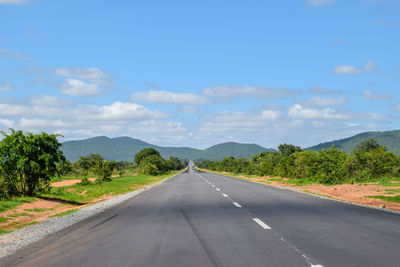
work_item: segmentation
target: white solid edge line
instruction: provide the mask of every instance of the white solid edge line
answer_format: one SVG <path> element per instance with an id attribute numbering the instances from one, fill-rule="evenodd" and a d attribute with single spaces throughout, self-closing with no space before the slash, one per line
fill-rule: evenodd
<path id="1" fill-rule="evenodd" d="M 321 265 L 311 265 L 311 267 L 324 267 Z"/>
<path id="2" fill-rule="evenodd" d="M 225 197 L 228 197 L 228 195 L 226 194 L 221 194 Z"/>
<path id="3" fill-rule="evenodd" d="M 237 207 L 240 208 L 242 207 L 239 203 L 235 202 L 232 203 Z"/>
<path id="4" fill-rule="evenodd" d="M 272 228 L 270 227 L 262 221 L 261 220 L 257 218 L 253 218 L 254 221 L 258 224 L 264 229 L 267 230 Z"/>

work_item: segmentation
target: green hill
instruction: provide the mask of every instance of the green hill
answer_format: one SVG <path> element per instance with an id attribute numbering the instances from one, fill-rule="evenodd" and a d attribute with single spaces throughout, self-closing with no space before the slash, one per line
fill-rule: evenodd
<path id="1" fill-rule="evenodd" d="M 236 158 L 249 158 L 254 155 L 263 152 L 268 151 L 272 152 L 277 150 L 273 149 L 267 149 L 258 145 L 254 144 L 243 144 L 232 142 L 227 142 L 225 143 L 218 144 L 204 150 L 199 153 L 197 159 L 220 160 L 230 156 L 234 156 Z"/>
<path id="2" fill-rule="evenodd" d="M 319 151 L 325 149 L 331 147 L 333 143 L 337 149 L 338 148 L 348 153 L 352 152 L 354 150 L 355 146 L 361 143 L 366 140 L 371 139 L 375 139 L 379 144 L 388 148 L 388 150 L 400 155 L 400 130 L 393 130 L 395 131 L 373 132 L 367 132 L 356 135 L 348 138 L 337 140 L 330 142 L 322 143 L 318 145 L 307 148 L 304 150 L 310 150 Z"/>
<path id="3" fill-rule="evenodd" d="M 231 142 L 221 144 L 213 146 L 204 150 L 185 147 L 162 147 L 147 143 L 140 140 L 127 137 L 108 138 L 104 136 L 100 136 L 83 140 L 69 141 L 63 143 L 62 150 L 67 159 L 73 162 L 78 160 L 80 156 L 87 156 L 91 153 L 101 154 L 106 159 L 111 159 L 119 161 L 125 160 L 128 161 L 132 161 L 136 153 L 145 148 L 152 147 L 159 151 L 163 158 L 168 158 L 171 156 L 177 157 L 181 159 L 196 160 L 201 159 L 218 160 L 229 156 L 233 156 L 236 158 L 242 157 L 249 158 L 253 155 L 265 151 L 276 151 L 272 149 L 267 149 L 254 144 L 242 144 Z"/>

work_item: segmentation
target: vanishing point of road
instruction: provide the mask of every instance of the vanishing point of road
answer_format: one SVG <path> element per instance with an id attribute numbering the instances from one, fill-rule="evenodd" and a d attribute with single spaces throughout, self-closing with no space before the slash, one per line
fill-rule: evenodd
<path id="1" fill-rule="evenodd" d="M 201 267 L 212 266 L 242 267 L 265 266 L 400 266 L 400 215 L 319 198 L 297 192 L 262 185 L 209 173 L 197 172 L 191 169 L 111 209 L 52 235 L 21 250 L 7 259 L 7 264 L 11 266 L 92 266 L 96 267 L 105 266 L 197 266 Z"/>

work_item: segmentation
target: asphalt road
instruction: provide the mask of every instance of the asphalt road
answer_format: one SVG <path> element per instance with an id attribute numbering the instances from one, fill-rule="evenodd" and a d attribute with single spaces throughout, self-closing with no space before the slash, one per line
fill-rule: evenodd
<path id="1" fill-rule="evenodd" d="M 400 215 L 385 212 L 322 199 L 299 193 L 208 173 L 189 172 L 180 175 L 103 213 L 38 242 L 16 253 L 2 263 L 11 266 L 153 266 L 246 266 L 400 266 Z"/>

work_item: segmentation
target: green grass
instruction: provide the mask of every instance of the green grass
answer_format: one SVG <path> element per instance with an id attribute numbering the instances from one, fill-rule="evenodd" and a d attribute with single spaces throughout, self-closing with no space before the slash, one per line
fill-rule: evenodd
<path id="1" fill-rule="evenodd" d="M 9 199 L 0 201 L 0 212 L 6 211 L 14 208 L 19 205 L 26 203 L 30 203 L 34 201 L 35 201 L 35 199 L 31 197 L 16 197 Z"/>
<path id="2" fill-rule="evenodd" d="M 16 218 L 24 216 L 27 217 L 31 217 L 35 216 L 31 214 L 26 212 L 21 212 L 23 213 L 17 213 L 9 214 L 8 216 L 12 218 Z"/>
<path id="3" fill-rule="evenodd" d="M 291 184 L 298 186 L 302 186 L 314 184 L 317 182 L 305 179 L 289 179 L 285 182 Z"/>
<path id="4" fill-rule="evenodd" d="M 0 223 L 5 223 L 9 221 L 11 219 L 9 218 L 8 218 L 0 216 Z"/>
<path id="5" fill-rule="evenodd" d="M 34 222 L 32 222 L 28 223 L 15 226 L 15 229 L 20 229 L 30 225 L 34 225 L 40 223 L 36 221 Z"/>
<path id="6" fill-rule="evenodd" d="M 76 212 L 80 210 L 78 209 L 72 209 L 74 210 L 70 210 L 58 213 L 54 215 L 50 216 L 50 218 L 59 217 L 75 213 Z"/>
<path id="7" fill-rule="evenodd" d="M 115 195 L 124 193 L 129 192 L 134 190 L 131 186 L 138 185 L 143 185 L 141 186 L 152 184 L 167 177 L 168 177 L 177 172 L 173 172 L 160 176 L 150 176 L 146 175 L 130 176 L 115 177 L 110 181 L 99 184 L 82 185 L 78 184 L 63 187 L 51 188 L 50 192 L 42 194 L 39 196 L 62 200 L 78 204 L 85 204 L 97 198 L 107 195 Z M 68 190 L 73 192 L 66 191 Z"/>
<path id="8" fill-rule="evenodd" d="M 400 203 L 400 195 L 392 196 L 386 196 L 379 195 L 375 196 L 368 196 L 368 198 L 380 199 L 385 201 L 397 203 Z"/>
<path id="9" fill-rule="evenodd" d="M 0 229 L 0 235 L 5 234 L 11 232 L 9 231 Z"/>
<path id="10" fill-rule="evenodd" d="M 35 208 L 31 209 L 24 209 L 24 211 L 35 212 L 42 212 L 50 210 L 55 210 L 52 208 L 49 209 L 45 208 Z"/>

